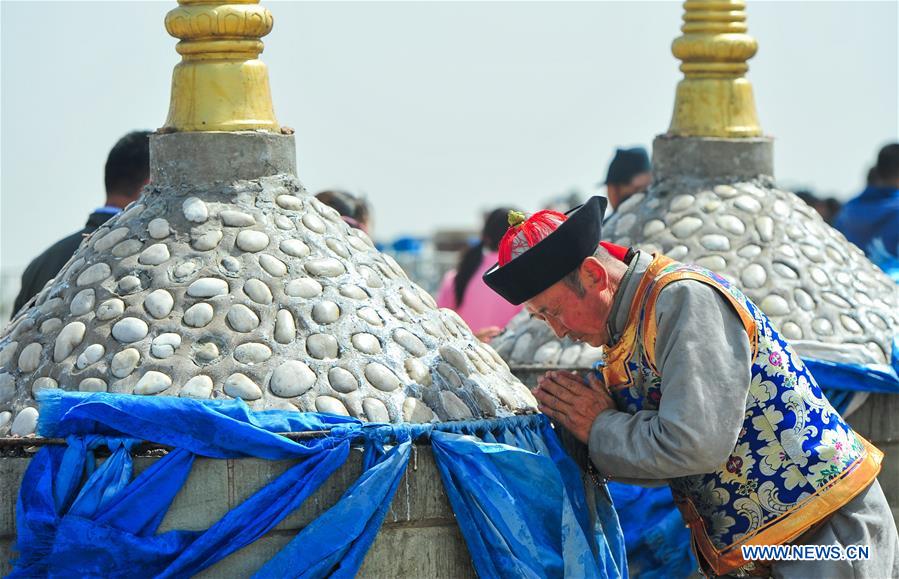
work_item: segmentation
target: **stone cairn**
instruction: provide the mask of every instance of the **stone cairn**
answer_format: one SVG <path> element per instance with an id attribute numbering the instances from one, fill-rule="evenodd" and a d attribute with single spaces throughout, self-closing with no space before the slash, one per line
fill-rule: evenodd
<path id="1" fill-rule="evenodd" d="M 391 257 L 377 252 L 367 234 L 349 227 L 336 212 L 310 196 L 295 177 L 294 137 L 277 125 L 272 111 L 266 66 L 257 58 L 272 23 L 269 11 L 255 4 L 213 5 L 180 0 L 184 5 L 170 12 L 165 22 L 183 57 L 173 76 L 171 107 L 166 127 L 151 138 L 151 180 L 141 198 L 86 239 L 64 268 L 4 330 L 0 339 L 0 435 L 32 435 L 38 416 L 34 395 L 43 388 L 214 399 L 242 398 L 253 410 L 287 409 L 349 415 L 368 421 L 423 423 L 534 412 L 537 403 L 491 346 L 480 343 L 454 311 L 437 309 L 432 297 L 413 283 Z M 217 63 L 203 57 L 220 52 Z M 224 87 L 230 100 L 217 99 Z"/>
<path id="2" fill-rule="evenodd" d="M 686 77 L 679 83 L 670 131 L 654 140 L 655 183 L 648 192 L 628 198 L 605 224 L 604 235 L 613 242 L 661 252 L 673 258 L 698 264 L 731 279 L 765 312 L 802 355 L 838 362 L 889 363 L 893 336 L 899 333 L 899 297 L 895 283 L 797 196 L 777 188 L 774 181 L 772 139 L 761 137 L 750 83 L 746 80 L 747 60 L 756 53 L 757 43 L 747 32 L 744 1 L 722 3 L 686 3 L 682 34 L 671 47 Z"/>
<path id="3" fill-rule="evenodd" d="M 617 244 L 635 247 L 706 267 L 733 281 L 768 315 L 802 355 L 836 362 L 889 363 L 893 336 L 899 334 L 899 293 L 894 282 L 798 197 L 774 186 L 772 140 L 761 136 L 745 62 L 757 51 L 756 41 L 746 33 L 745 2 L 734 0 L 724 3 L 692 2 L 685 5 L 683 33 L 673 44 L 673 54 L 683 61 L 684 78 L 678 86 L 674 117 L 668 133 L 654 140 L 654 184 L 648 192 L 629 197 L 604 224 L 604 238 Z M 528 365 L 542 364 L 570 368 L 575 357 L 570 342 L 559 342 L 544 323 L 521 315 L 492 344 L 521 378 L 528 374 Z"/>

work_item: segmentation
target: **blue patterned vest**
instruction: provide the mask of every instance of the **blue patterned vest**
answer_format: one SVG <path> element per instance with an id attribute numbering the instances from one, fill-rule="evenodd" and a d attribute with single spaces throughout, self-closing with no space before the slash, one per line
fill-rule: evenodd
<path id="1" fill-rule="evenodd" d="M 689 278 L 710 285 L 727 298 L 740 316 L 750 340 L 753 363 L 743 425 L 736 444 L 728 459 L 711 473 L 676 479 L 670 482 L 675 499 L 693 535 L 695 547 L 715 574 L 725 574 L 750 563 L 742 558 L 740 545 L 788 543 L 826 518 L 866 488 L 879 472 L 882 453 L 854 432 L 825 399 L 810 372 L 760 309 L 722 277 L 699 267 L 675 262 L 663 256 L 655 256 L 637 289 L 622 337 L 606 354 L 604 377 L 620 410 L 633 412 L 659 409 L 662 377 L 655 365 L 656 297 L 668 283 Z"/>

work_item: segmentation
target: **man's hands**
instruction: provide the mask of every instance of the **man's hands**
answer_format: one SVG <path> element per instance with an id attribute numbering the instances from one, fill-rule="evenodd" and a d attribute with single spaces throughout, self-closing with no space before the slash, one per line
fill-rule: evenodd
<path id="1" fill-rule="evenodd" d="M 487 326 L 489 327 L 482 328 L 476 332 L 475 331 L 475 336 L 482 342 L 488 343 L 494 338 L 501 333 L 504 329 L 497 326 Z"/>
<path id="2" fill-rule="evenodd" d="M 538 380 L 538 388 L 533 392 L 539 403 L 539 409 L 568 430 L 580 441 L 587 445 L 591 428 L 596 417 L 605 410 L 614 409 L 615 404 L 602 380 L 594 372 L 588 373 L 588 384 L 576 373 L 565 371 L 550 371 Z"/>

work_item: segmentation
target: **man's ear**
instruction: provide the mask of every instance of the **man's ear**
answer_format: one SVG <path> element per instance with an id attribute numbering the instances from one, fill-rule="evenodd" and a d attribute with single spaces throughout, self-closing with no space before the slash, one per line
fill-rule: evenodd
<path id="1" fill-rule="evenodd" d="M 590 256 L 583 261 L 579 269 L 580 278 L 583 286 L 587 289 L 599 291 L 605 290 L 608 286 L 608 274 L 604 266 L 594 257 Z"/>

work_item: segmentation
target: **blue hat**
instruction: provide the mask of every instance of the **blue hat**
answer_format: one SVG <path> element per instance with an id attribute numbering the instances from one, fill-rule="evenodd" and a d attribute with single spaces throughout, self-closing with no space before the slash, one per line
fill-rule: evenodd
<path id="1" fill-rule="evenodd" d="M 606 179 L 604 184 L 628 184 L 636 175 L 651 171 L 651 163 L 646 149 L 642 147 L 636 147 L 625 149 L 617 149 L 614 157 L 609 166 Z"/>

